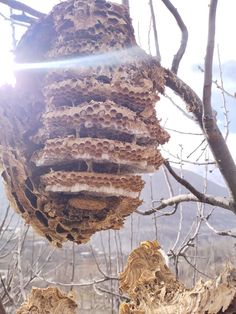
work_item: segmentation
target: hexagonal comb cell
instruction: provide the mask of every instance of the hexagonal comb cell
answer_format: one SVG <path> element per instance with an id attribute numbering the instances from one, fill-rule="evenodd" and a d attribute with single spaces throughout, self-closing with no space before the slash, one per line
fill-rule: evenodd
<path id="1" fill-rule="evenodd" d="M 36 152 L 32 158 L 36 165 L 37 166 L 53 166 L 59 164 L 61 165 L 74 163 L 77 168 L 79 161 L 85 161 L 87 165 L 87 170 L 91 171 L 95 171 L 96 167 L 103 169 L 103 164 L 107 165 L 107 170 L 109 164 L 114 164 L 118 166 L 111 168 L 111 172 L 127 173 L 131 172 L 148 172 L 155 171 L 162 164 L 163 160 L 158 150 L 153 147 L 148 147 L 106 139 L 84 138 L 72 138 L 68 137 L 66 138 L 57 138 L 49 140 L 46 143 L 43 150 Z"/>
<path id="2" fill-rule="evenodd" d="M 142 121 L 142 118 L 138 116 L 131 110 L 118 105 L 111 101 L 100 102 L 92 101 L 91 102 L 69 107 L 59 107 L 48 112 L 43 115 L 43 119 L 44 127 L 40 129 L 38 133 L 33 138 L 33 140 L 38 143 L 44 143 L 46 139 L 56 138 L 73 134 L 83 138 L 85 135 L 97 138 L 99 137 L 117 140 L 128 142 L 147 143 L 157 144 L 161 137 L 160 136 L 156 137 L 156 133 L 152 132 L 153 137 L 148 129 L 149 125 Z M 161 129 L 157 121 L 156 126 Z"/>
<path id="3" fill-rule="evenodd" d="M 56 193 L 60 193 L 77 194 L 82 192 L 85 193 L 104 196 L 125 196 L 133 198 L 139 197 L 140 192 L 144 186 L 144 182 L 142 181 L 141 177 L 137 176 L 103 174 L 80 172 L 73 172 L 57 171 L 50 173 L 41 176 L 41 182 L 43 185 L 46 192 Z"/>
<path id="4" fill-rule="evenodd" d="M 22 63 L 42 63 L 42 67 L 47 70 L 21 70 L 16 73 L 16 88 L 1 88 L 0 93 L 0 116 L 2 128 L 0 134 L 0 143 L 2 147 L 2 175 L 10 202 L 21 215 L 35 230 L 57 246 L 68 240 L 79 244 L 87 242 L 94 233 L 101 230 L 118 229 L 122 226 L 125 218 L 137 209 L 141 202 L 139 198 L 144 183 L 138 174 L 155 171 L 162 164 L 163 159 L 157 146 L 166 142 L 170 137 L 162 128 L 156 116 L 155 105 L 159 99 L 158 92 L 163 92 L 165 79 L 163 72 L 155 60 L 136 45 L 133 28 L 127 10 L 124 6 L 101 0 L 68 0 L 57 5 L 50 14 L 30 27 L 20 41 L 16 50 L 16 61 Z M 155 80 L 152 78 L 155 70 Z"/>

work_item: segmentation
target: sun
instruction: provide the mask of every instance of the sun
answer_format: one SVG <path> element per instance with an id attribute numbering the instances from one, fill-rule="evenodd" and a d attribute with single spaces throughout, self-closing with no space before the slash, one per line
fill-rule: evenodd
<path id="1" fill-rule="evenodd" d="M 7 84 L 13 85 L 15 84 L 14 67 L 14 57 L 12 53 L 11 52 L 3 51 L 4 52 L 0 52 L 0 86 Z"/>

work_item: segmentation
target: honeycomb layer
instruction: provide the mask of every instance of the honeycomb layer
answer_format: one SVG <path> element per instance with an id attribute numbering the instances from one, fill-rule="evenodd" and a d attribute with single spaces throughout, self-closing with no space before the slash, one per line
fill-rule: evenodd
<path id="1" fill-rule="evenodd" d="M 117 175 L 107 174 L 103 174 L 80 172 L 71 172 L 55 171 L 41 176 L 41 182 L 45 187 L 45 192 L 63 193 L 67 193 L 74 194 L 82 192 L 86 192 L 90 194 L 105 196 L 125 196 L 133 198 L 139 197 L 140 192 L 143 188 L 144 184 L 140 176 Z"/>
<path id="2" fill-rule="evenodd" d="M 120 140 L 125 139 L 128 141 L 136 141 L 142 143 L 149 143 L 156 144 L 161 137 L 159 132 L 151 132 L 157 137 L 152 137 L 149 131 L 149 125 L 144 122 L 132 111 L 126 108 L 120 106 L 111 101 L 101 102 L 90 101 L 92 102 L 82 104 L 78 106 L 66 107 L 60 107 L 44 114 L 43 117 L 44 128 L 40 129 L 38 134 L 34 136 L 33 140 L 37 143 L 44 143 L 46 139 L 70 135 L 71 133 L 80 136 L 82 135 L 83 129 L 87 129 L 87 132 L 93 135 L 92 137 L 102 137 Z M 156 127 L 159 131 L 161 128 L 157 121 Z"/>
<path id="3" fill-rule="evenodd" d="M 76 161 L 83 160 L 87 162 L 98 163 L 114 163 L 120 165 L 126 165 L 131 167 L 123 167 L 123 171 L 130 172 L 140 171 L 145 172 L 155 171 L 163 163 L 163 159 L 158 150 L 153 147 L 145 148 L 147 147 L 122 142 L 104 139 L 84 138 L 80 139 L 67 137 L 69 138 L 64 138 L 48 140 L 45 145 L 43 150 L 35 153 L 32 159 L 35 162 L 36 166 L 51 166 L 57 164 L 68 164 Z M 90 171 L 94 171 L 92 165 Z"/>
<path id="4" fill-rule="evenodd" d="M 160 98 L 155 94 L 151 94 L 148 90 L 145 90 L 145 86 L 140 88 L 141 86 L 133 87 L 133 91 L 129 91 L 132 87 L 128 87 L 129 83 L 121 83 L 123 78 L 120 78 L 120 82 L 117 84 L 112 83 L 110 84 L 104 84 L 100 82 L 94 77 L 85 77 L 87 78 L 74 80 L 72 79 L 58 80 L 57 82 L 53 83 L 47 85 L 44 91 L 45 97 L 52 103 L 57 106 L 66 106 L 68 102 L 75 103 L 77 98 L 81 101 L 87 101 L 99 99 L 100 100 L 105 100 L 109 99 L 136 112 L 140 113 L 146 110 L 147 114 L 152 115 L 154 111 L 153 104 Z"/>
<path id="5" fill-rule="evenodd" d="M 93 53 L 97 51 L 105 51 L 116 48 L 120 49 L 135 45 L 135 40 L 132 26 L 127 9 L 119 5 L 113 3 L 109 3 L 105 1 L 87 1 L 77 1 L 61 4 L 56 7 L 53 13 L 53 17 L 55 22 L 55 27 L 56 31 L 59 35 L 56 40 L 52 49 L 46 54 L 52 58 L 81 53 Z"/>

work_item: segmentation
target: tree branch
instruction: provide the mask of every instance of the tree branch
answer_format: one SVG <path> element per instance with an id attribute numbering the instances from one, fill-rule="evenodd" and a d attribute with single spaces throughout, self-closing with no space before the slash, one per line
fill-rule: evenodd
<path id="1" fill-rule="evenodd" d="M 184 100 L 187 106 L 188 111 L 192 112 L 197 122 L 203 131 L 215 160 L 220 171 L 224 179 L 232 197 L 231 204 L 231 211 L 234 206 L 234 211 L 236 214 L 236 166 L 222 134 L 215 121 L 215 119 L 211 120 L 210 121 L 215 123 L 210 127 L 206 128 L 206 124 L 209 126 L 209 121 L 206 122 L 206 120 L 202 119 L 203 113 L 203 103 L 196 93 L 185 83 L 172 72 L 170 70 L 164 69 L 166 82 L 165 81 L 166 86 L 170 88 L 180 97 Z M 203 126 L 204 121 L 205 127 Z"/>
<path id="2" fill-rule="evenodd" d="M 220 197 L 215 197 L 211 195 L 204 194 L 200 192 L 196 189 L 186 180 L 180 177 L 173 169 L 170 165 L 168 161 L 164 161 L 166 162 L 164 164 L 170 173 L 175 179 L 178 182 L 190 191 L 193 194 L 184 194 L 172 197 L 168 199 L 162 200 L 160 201 L 160 205 L 157 207 L 151 210 L 145 212 L 135 211 L 138 213 L 144 215 L 150 215 L 154 213 L 159 210 L 163 209 L 169 206 L 172 206 L 178 204 L 182 202 L 198 202 L 205 203 L 211 205 L 221 207 L 232 211 L 236 211 L 235 210 L 231 202 L 224 198 Z"/>
<path id="3" fill-rule="evenodd" d="M 226 200 L 223 198 L 216 197 L 204 194 L 200 192 L 194 187 L 186 180 L 178 175 L 173 169 L 170 165 L 168 161 L 165 161 L 164 164 L 170 173 L 175 179 L 178 182 L 190 191 L 193 195 L 197 197 L 197 198 L 200 202 L 210 204 L 210 205 L 222 207 L 233 211 L 235 210 L 230 201 Z"/>
<path id="4" fill-rule="evenodd" d="M 221 231 L 217 230 L 209 223 L 207 218 L 204 218 L 204 222 L 205 222 L 208 228 L 216 234 L 222 236 L 230 237 L 235 238 L 236 238 L 236 234 L 232 233 L 232 231 Z"/>
<path id="5" fill-rule="evenodd" d="M 0 0 L 0 3 L 2 3 L 12 8 L 13 9 L 19 10 L 29 14 L 38 18 L 41 18 L 47 15 L 45 14 L 40 12 L 18 1 L 14 0 Z"/>
<path id="6" fill-rule="evenodd" d="M 202 124 L 202 102 L 198 95 L 192 90 L 190 86 L 189 86 L 179 78 L 176 74 L 171 71 L 167 69 L 164 69 L 166 82 L 165 81 L 165 85 L 175 92 L 186 104 L 187 106 L 187 110 L 193 114 L 196 120 L 202 129 L 203 129 Z"/>
<path id="7" fill-rule="evenodd" d="M 168 199 L 165 199 L 160 201 L 160 205 L 151 210 L 150 210 L 143 212 L 137 210 L 136 213 L 140 214 L 145 216 L 150 215 L 169 206 L 171 206 L 179 204 L 183 202 L 196 202 L 205 203 L 211 205 L 216 206 L 230 210 L 232 210 L 232 209 L 229 202 L 223 198 L 219 197 L 213 197 L 215 196 L 205 194 L 204 196 L 202 193 L 202 198 L 200 199 L 194 195 L 189 193 L 190 194 L 183 194 L 172 197 Z"/>
<path id="8" fill-rule="evenodd" d="M 171 71 L 176 74 L 178 70 L 180 62 L 185 52 L 187 46 L 188 38 L 188 32 L 187 28 L 182 19 L 180 15 L 177 10 L 169 0 L 162 0 L 162 1 L 174 17 L 181 31 L 182 37 L 180 46 L 172 62 L 172 64 Z"/>
<path id="9" fill-rule="evenodd" d="M 236 166 L 223 136 L 218 128 L 211 104 L 212 75 L 212 67 L 214 50 L 215 32 L 215 26 L 216 12 L 218 0 L 211 0 L 209 15 L 208 39 L 207 50 L 205 60 L 204 80 L 203 97 L 203 116 L 202 120 L 204 132 L 215 159 L 222 174 L 228 186 L 230 192 L 233 199 L 234 207 L 236 212 Z"/>
<path id="10" fill-rule="evenodd" d="M 205 127 L 206 121 L 210 121 L 214 120 L 213 109 L 212 111 L 211 102 L 212 78 L 212 67 L 214 50 L 215 34 L 215 26 L 216 12 L 218 0 L 211 0 L 209 15 L 208 37 L 207 50 L 205 60 L 204 82 L 203 95 L 203 124 L 205 129 Z"/>
<path id="11" fill-rule="evenodd" d="M 12 14 L 10 17 L 12 21 L 13 19 L 13 24 L 14 22 L 15 21 L 22 22 L 24 23 L 31 24 L 35 22 L 36 20 L 37 22 L 37 19 L 29 16 L 23 13 L 24 14 Z"/>
<path id="12" fill-rule="evenodd" d="M 155 44 L 156 52 L 157 61 L 160 63 L 161 61 L 161 56 L 159 46 L 157 30 L 156 23 L 155 14 L 153 5 L 153 1 L 151 0 L 149 0 L 150 9 L 151 13 L 151 17 L 153 28 Z"/>

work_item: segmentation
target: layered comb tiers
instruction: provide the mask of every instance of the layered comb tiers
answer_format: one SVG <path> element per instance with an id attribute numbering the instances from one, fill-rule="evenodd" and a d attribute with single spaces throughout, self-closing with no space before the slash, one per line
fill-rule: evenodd
<path id="1" fill-rule="evenodd" d="M 164 77 L 161 69 L 158 82 L 152 80 L 152 66 L 155 61 L 136 45 L 132 26 L 126 7 L 101 0 L 78 1 L 72 0 L 57 5 L 49 16 L 32 27 L 23 37 L 16 52 L 17 62 L 41 62 L 44 71 L 23 71 L 17 74 L 17 88 L 13 91 L 16 96 L 10 106 L 0 99 L 5 110 L 2 116 L 3 122 L 12 126 L 0 138 L 5 151 L 2 157 L 3 165 L 3 176 L 11 201 L 26 221 L 49 240 L 59 246 L 67 240 L 85 244 L 97 230 L 118 229 L 123 225 L 124 218 L 136 210 L 141 203 L 139 196 L 144 184 L 139 174 L 156 171 L 164 161 L 157 147 L 167 141 L 169 136 L 161 127 L 155 113 L 155 104 L 159 99 L 157 91 L 164 89 Z M 43 45 L 36 51 L 32 45 L 38 38 L 38 44 L 43 37 Z M 47 24 L 49 34 L 54 34 L 52 39 L 45 33 Z"/>

